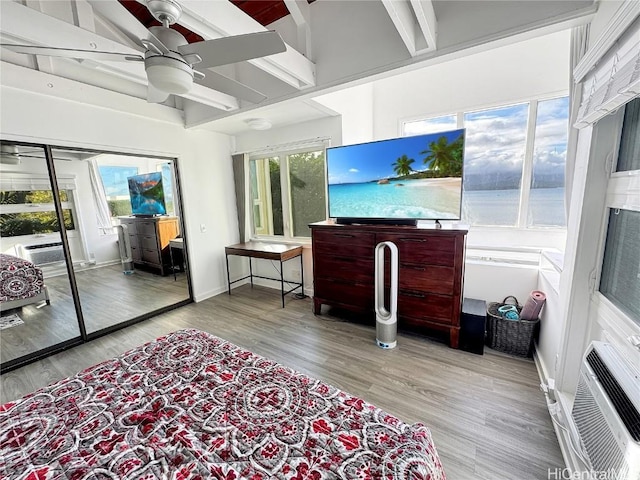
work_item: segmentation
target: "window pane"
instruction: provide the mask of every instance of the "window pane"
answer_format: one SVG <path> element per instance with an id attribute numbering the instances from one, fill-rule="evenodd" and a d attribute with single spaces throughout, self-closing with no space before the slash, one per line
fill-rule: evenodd
<path id="1" fill-rule="evenodd" d="M 633 320 L 640 325 L 640 212 L 625 210 L 610 210 L 609 226 L 607 235 L 600 286 L 600 292 L 625 313 Z"/>
<path id="2" fill-rule="evenodd" d="M 457 128 L 456 115 L 448 115 L 444 116 L 415 121 L 405 122 L 403 128 L 405 136 L 409 136 L 432 133 L 437 133 L 442 131 L 453 130 Z"/>
<path id="3" fill-rule="evenodd" d="M 0 204 L 47 204 L 51 203 L 53 206 L 53 196 L 51 190 L 31 190 L 29 191 L 4 191 L 0 192 Z M 60 198 L 61 202 L 67 202 L 69 197 L 66 190 L 60 190 Z"/>
<path id="4" fill-rule="evenodd" d="M 466 129 L 463 189 L 463 217 L 467 222 L 477 225 L 515 225 L 517 221 L 521 178 L 526 139 L 528 104 L 521 104 L 512 106 L 464 114 L 464 125 Z"/>
<path id="5" fill-rule="evenodd" d="M 538 106 L 535 132 L 533 166 L 529 205 L 528 226 L 566 226 L 564 198 L 565 197 L 564 180 L 567 146 L 569 103 L 568 96 L 539 102 Z"/>
<path id="6" fill-rule="evenodd" d="M 291 206 L 293 226 L 293 236 L 310 237 L 311 235 L 308 223 L 325 220 L 326 216 L 325 160 L 324 151 L 309 152 L 293 154 L 288 156 L 291 193 Z"/>
<path id="7" fill-rule="evenodd" d="M 164 194 L 166 209 L 167 213 L 171 215 L 175 215 L 174 202 L 174 195 L 172 170 L 172 166 L 170 162 L 162 164 L 160 169 L 162 173 L 162 179 Z"/>
<path id="8" fill-rule="evenodd" d="M 0 215 L 0 237 L 6 237 L 51 233 L 60 231 L 59 226 L 55 212 L 31 212 L 27 213 L 18 213 L 4 214 Z M 75 227 L 71 210 L 65 209 L 63 213 L 65 220 L 65 228 L 72 231 Z"/>
<path id="9" fill-rule="evenodd" d="M 626 104 L 618 162 L 617 171 L 621 171 L 640 170 L 640 97 Z"/>
<path id="10" fill-rule="evenodd" d="M 131 215 L 132 211 L 127 178 L 138 174 L 138 167 L 126 166 L 117 166 L 99 165 L 99 172 L 102 180 L 110 211 L 111 217 L 127 216 Z"/>
<path id="11" fill-rule="evenodd" d="M 251 195 L 254 233 L 260 235 L 284 235 L 283 222 L 283 217 L 280 174 L 280 165 L 278 156 L 273 158 L 255 159 L 249 161 L 250 175 Z"/>

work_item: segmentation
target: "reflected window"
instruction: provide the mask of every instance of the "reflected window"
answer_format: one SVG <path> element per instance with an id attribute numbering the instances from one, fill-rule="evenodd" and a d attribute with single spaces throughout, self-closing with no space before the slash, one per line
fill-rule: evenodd
<path id="1" fill-rule="evenodd" d="M 127 178 L 138 174 L 138 167 L 128 166 L 99 165 L 99 170 L 106 196 L 107 201 L 112 218 L 131 215 L 132 211 L 129 193 Z"/>
<path id="2" fill-rule="evenodd" d="M 60 228 L 56 213 L 51 190 L 1 190 L 0 195 L 0 237 L 11 237 L 31 235 L 38 235 L 59 232 Z M 68 230 L 75 230 L 75 225 L 72 204 L 73 196 L 71 190 L 60 190 L 60 199 L 62 203 L 65 227 Z"/>

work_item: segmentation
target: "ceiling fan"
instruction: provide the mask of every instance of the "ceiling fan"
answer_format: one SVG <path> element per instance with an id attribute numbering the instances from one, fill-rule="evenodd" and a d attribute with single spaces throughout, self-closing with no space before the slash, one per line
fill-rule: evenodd
<path id="1" fill-rule="evenodd" d="M 117 24 L 126 36 L 144 51 L 144 56 L 135 54 L 26 45 L 4 44 L 0 46 L 19 53 L 71 58 L 81 60 L 144 62 L 148 83 L 147 101 L 154 103 L 162 103 L 172 94 L 179 95 L 187 93 L 195 83 L 257 104 L 267 97 L 263 94 L 243 84 L 209 69 L 215 67 L 284 52 L 287 48 L 276 31 L 266 31 L 202 41 L 189 44 L 182 34 L 169 27 L 181 17 L 182 7 L 174 0 L 145 0 L 147 7 L 153 16 L 163 26 L 151 26 L 148 30 L 136 20 L 117 1 L 89 0 L 94 9 Z M 205 73 L 193 68 L 207 69 Z"/>

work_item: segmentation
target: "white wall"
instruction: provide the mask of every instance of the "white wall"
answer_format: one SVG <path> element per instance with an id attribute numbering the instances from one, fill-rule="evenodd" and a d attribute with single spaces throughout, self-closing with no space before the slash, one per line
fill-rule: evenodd
<path id="1" fill-rule="evenodd" d="M 197 301 L 225 290 L 225 280 L 223 272 L 224 246 L 237 241 L 237 223 L 235 213 L 235 199 L 230 159 L 231 139 L 227 135 L 195 130 L 185 130 L 181 124 L 130 114 L 104 107 L 91 106 L 81 101 L 66 100 L 2 85 L 0 92 L 2 103 L 0 119 L 3 139 L 46 143 L 172 157 L 179 158 L 180 178 L 183 188 L 183 206 L 194 293 Z M 97 88 L 83 86 L 55 78 L 56 86 L 67 86 L 82 95 L 104 99 L 106 104 L 119 105 L 120 96 Z M 206 232 L 200 232 L 200 224 L 206 224 Z M 157 118 L 163 118 L 161 106 Z"/>

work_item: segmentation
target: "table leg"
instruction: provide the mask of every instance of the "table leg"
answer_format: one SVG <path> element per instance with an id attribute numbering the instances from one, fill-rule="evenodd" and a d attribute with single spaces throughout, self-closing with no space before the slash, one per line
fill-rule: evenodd
<path id="1" fill-rule="evenodd" d="M 280 263 L 280 268 L 281 286 L 282 306 L 283 309 L 285 306 L 285 299 L 284 286 L 283 267 L 283 263 L 281 258 Z"/>
<path id="2" fill-rule="evenodd" d="M 177 280 L 176 275 L 174 261 L 173 252 L 173 248 L 170 244 L 169 246 L 170 258 L 171 266 L 174 278 L 174 282 L 175 281 Z"/>
<path id="3" fill-rule="evenodd" d="M 251 257 L 248 257 L 249 259 L 250 278 L 251 287 L 253 288 L 253 280 L 252 265 L 252 261 Z"/>
<path id="4" fill-rule="evenodd" d="M 231 286 L 229 269 L 229 265 L 228 254 L 225 254 L 226 260 L 226 266 L 228 285 L 228 294 L 231 295 Z"/>
<path id="5" fill-rule="evenodd" d="M 301 267 L 300 269 L 301 275 L 300 283 L 301 281 L 301 294 L 303 298 L 305 297 L 304 288 L 304 279 L 303 260 L 303 256 L 301 253 L 300 257 Z"/>

